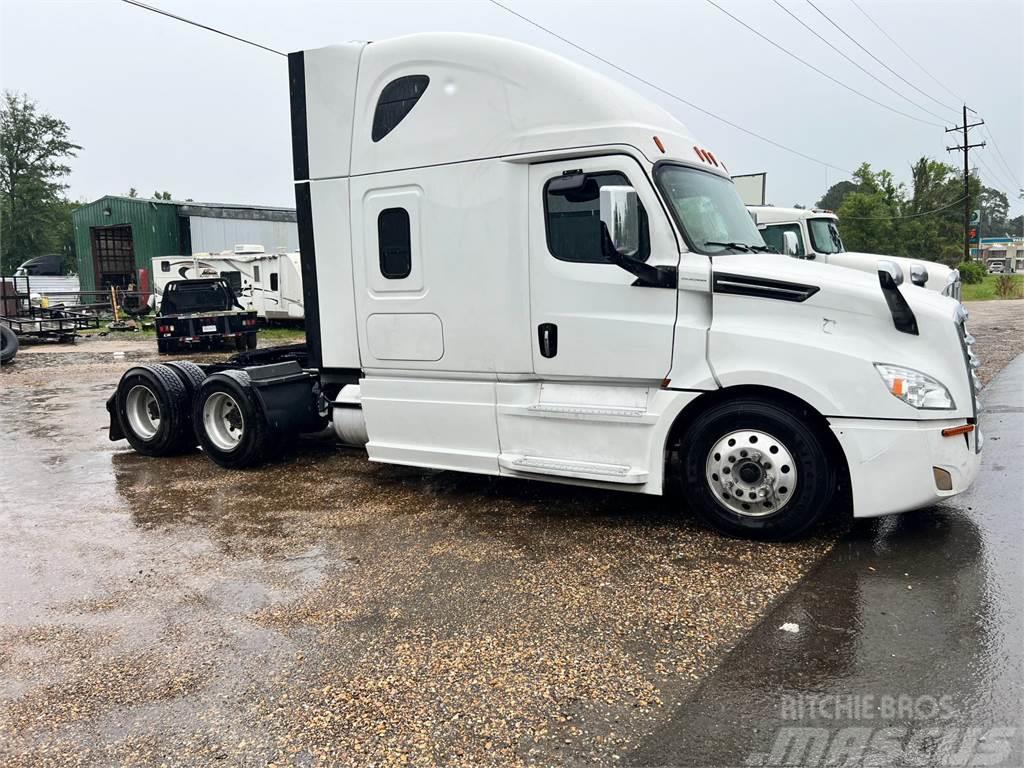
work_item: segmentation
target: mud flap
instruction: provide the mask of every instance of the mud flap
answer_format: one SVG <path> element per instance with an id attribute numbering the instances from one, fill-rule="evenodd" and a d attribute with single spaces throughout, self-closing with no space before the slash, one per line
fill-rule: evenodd
<path id="1" fill-rule="evenodd" d="M 117 413 L 116 404 L 116 392 L 110 396 L 106 402 L 106 408 L 110 417 L 109 431 L 108 434 L 109 440 L 114 441 L 125 439 L 125 435 Z"/>

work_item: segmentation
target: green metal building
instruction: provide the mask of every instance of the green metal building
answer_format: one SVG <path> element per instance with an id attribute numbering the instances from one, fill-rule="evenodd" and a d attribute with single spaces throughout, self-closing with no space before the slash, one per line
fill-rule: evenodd
<path id="1" fill-rule="evenodd" d="M 182 253 L 180 223 L 176 204 L 169 201 L 146 200 L 135 198 L 108 196 L 74 210 L 72 215 L 80 285 L 83 291 L 100 290 L 115 285 L 122 287 L 136 282 L 137 269 L 150 267 L 153 257 Z"/>
<path id="2" fill-rule="evenodd" d="M 112 286 L 143 285 L 145 280 L 139 270 L 151 270 L 154 257 L 173 255 L 190 255 L 194 252 L 218 252 L 242 243 L 263 245 L 268 250 L 298 250 L 295 209 L 242 205 L 144 199 L 113 196 L 106 196 L 76 209 L 72 213 L 79 279 L 82 291 L 104 290 Z"/>

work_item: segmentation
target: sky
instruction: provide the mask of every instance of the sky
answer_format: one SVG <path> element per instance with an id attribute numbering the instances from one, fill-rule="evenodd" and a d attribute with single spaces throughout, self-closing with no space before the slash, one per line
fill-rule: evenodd
<path id="1" fill-rule="evenodd" d="M 1024 0 L 813 0 L 814 4 L 867 50 L 919 90 L 896 78 L 833 26 L 806 0 L 777 0 L 830 43 L 822 42 L 771 0 L 714 0 L 717 4 L 777 44 L 868 97 L 936 125 L 900 116 L 830 81 L 740 25 L 706 0 L 587 2 L 543 0 L 501 0 L 517 12 L 661 88 L 749 130 L 844 170 L 866 161 L 908 183 L 911 164 L 923 154 L 962 166 L 962 154 L 944 150 L 957 141 L 942 128 L 958 124 L 962 98 L 987 124 L 971 131 L 971 142 L 988 140 L 988 147 L 974 151 L 984 183 L 1009 193 L 1012 215 L 1024 212 L 1019 190 L 1024 175 Z M 72 162 L 69 197 L 87 200 L 136 188 L 142 197 L 166 189 L 177 199 L 293 206 L 287 68 L 285 58 L 114 0 L 0 0 L 0 87 L 28 94 L 40 108 L 65 120 L 82 151 Z M 484 0 L 146 0 L 149 4 L 285 52 L 352 40 L 376 40 L 421 31 L 467 31 L 506 37 L 541 47 L 609 75 L 665 107 L 736 173 L 767 172 L 767 199 L 776 205 L 814 204 L 829 185 L 847 177 L 842 172 L 779 149 L 667 97 Z M 858 4 L 928 72 L 910 60 L 857 9 Z M 836 53 L 838 48 L 893 89 L 888 89 Z M 892 90 L 943 118 L 912 105 Z"/>

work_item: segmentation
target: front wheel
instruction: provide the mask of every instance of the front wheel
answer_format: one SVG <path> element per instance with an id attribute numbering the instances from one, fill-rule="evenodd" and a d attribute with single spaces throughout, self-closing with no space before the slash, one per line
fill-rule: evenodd
<path id="1" fill-rule="evenodd" d="M 731 535 L 767 540 L 789 540 L 805 534 L 831 510 L 835 500 L 839 473 L 817 426 L 806 416 L 770 402 L 745 399 L 721 403 L 700 414 L 685 432 L 681 441 L 682 470 L 686 493 L 699 517 L 712 527 Z"/>

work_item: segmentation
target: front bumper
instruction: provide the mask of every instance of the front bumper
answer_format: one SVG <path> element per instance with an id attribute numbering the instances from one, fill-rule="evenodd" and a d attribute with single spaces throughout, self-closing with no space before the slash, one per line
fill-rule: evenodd
<path id="1" fill-rule="evenodd" d="M 844 452 L 849 467 L 854 517 L 872 517 L 902 512 L 930 505 L 966 490 L 978 475 L 981 454 L 977 449 L 981 436 L 977 423 L 973 432 L 948 437 L 941 435 L 944 428 L 963 426 L 968 421 L 964 418 L 938 421 L 903 421 L 830 418 L 830 425 Z M 948 490 L 940 489 L 936 474 L 946 480 L 942 472 L 948 473 Z"/>

